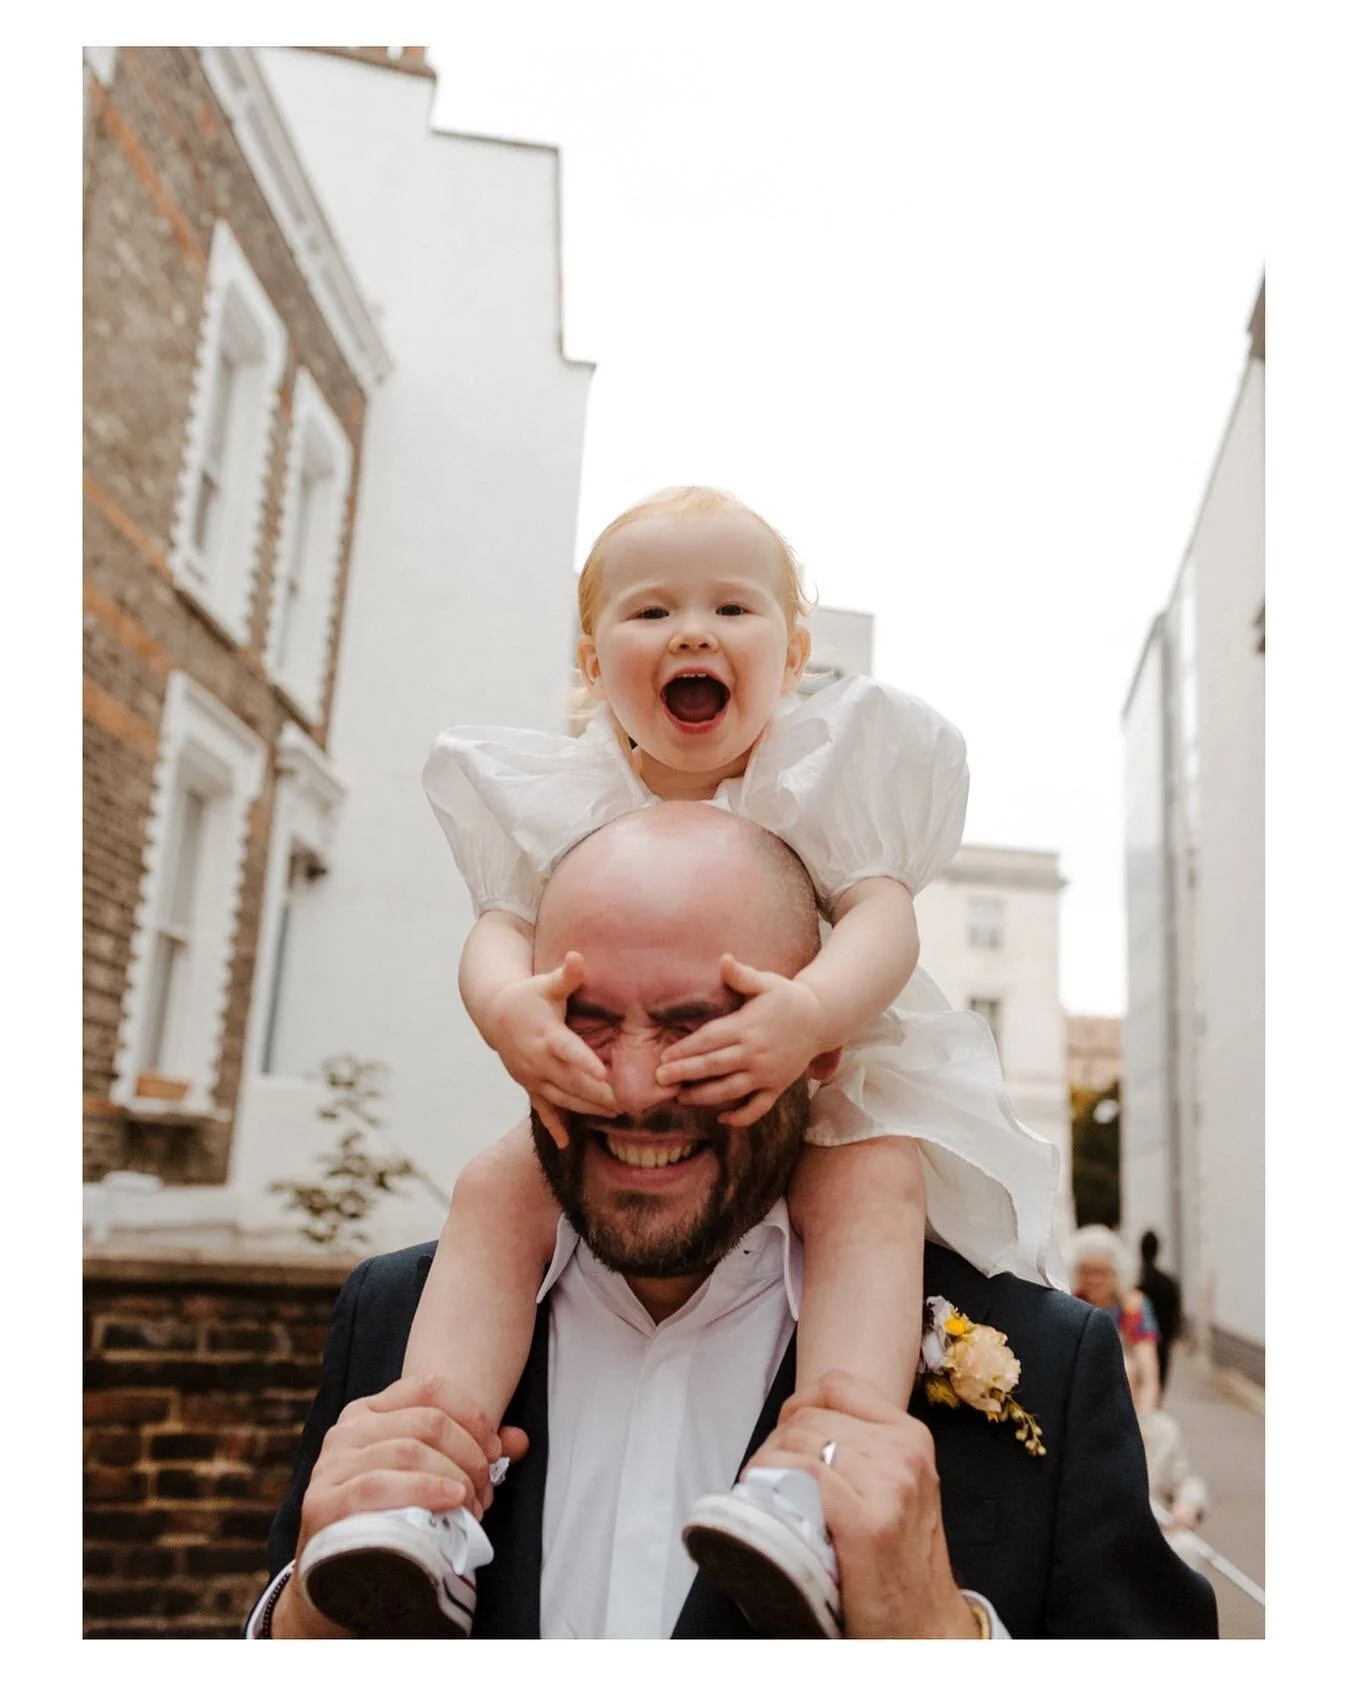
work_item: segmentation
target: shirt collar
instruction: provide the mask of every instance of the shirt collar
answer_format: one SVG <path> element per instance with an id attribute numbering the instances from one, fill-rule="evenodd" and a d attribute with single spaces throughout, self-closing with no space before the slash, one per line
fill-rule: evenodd
<path id="1" fill-rule="evenodd" d="M 782 1279 L 792 1320 L 798 1320 L 802 1280 L 802 1251 L 800 1241 L 791 1228 L 785 1199 L 779 1198 L 760 1222 L 747 1231 L 715 1267 L 712 1276 L 717 1279 L 753 1280 L 771 1272 Z M 603 1270 L 564 1215 L 559 1215 L 553 1256 L 535 1302 L 543 1301 L 580 1249 L 587 1263 Z"/>

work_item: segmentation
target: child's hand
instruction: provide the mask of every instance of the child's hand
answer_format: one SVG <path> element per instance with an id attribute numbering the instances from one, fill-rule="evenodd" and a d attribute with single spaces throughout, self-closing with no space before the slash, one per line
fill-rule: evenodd
<path id="1" fill-rule="evenodd" d="M 714 1106 L 747 1098 L 741 1107 L 718 1116 L 720 1124 L 750 1126 L 769 1110 L 781 1094 L 827 1046 L 823 1005 L 809 986 L 779 974 L 751 969 L 725 954 L 721 959 L 721 975 L 728 988 L 747 999 L 734 1013 L 709 1022 L 668 1049 L 654 1076 L 658 1085 L 680 1084 L 680 1100 L 693 1106 Z"/>
<path id="2" fill-rule="evenodd" d="M 566 1000 L 584 982 L 584 963 L 579 952 L 569 951 L 562 965 L 550 973 L 534 975 L 503 987 L 492 1002 L 489 1039 L 512 1078 L 528 1092 L 537 1113 L 559 1148 L 566 1148 L 569 1138 L 557 1109 L 597 1116 L 616 1117 L 619 1111 L 601 1059 L 565 1024 Z"/>

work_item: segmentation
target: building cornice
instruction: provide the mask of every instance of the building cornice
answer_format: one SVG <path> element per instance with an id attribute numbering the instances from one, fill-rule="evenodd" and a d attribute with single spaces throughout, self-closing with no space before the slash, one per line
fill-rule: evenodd
<path id="1" fill-rule="evenodd" d="M 278 773 L 292 776 L 311 801 L 324 810 L 335 808 L 347 791 L 348 781 L 331 761 L 295 722 L 289 720 L 283 723 L 279 736 L 276 760 Z"/>
<path id="2" fill-rule="evenodd" d="M 939 878 L 952 883 L 1059 892 L 1068 882 L 1059 872 L 1056 853 L 1002 848 L 989 845 L 964 846 Z"/>
<path id="3" fill-rule="evenodd" d="M 392 370 L 394 364 L 355 274 L 327 220 L 255 54 L 250 48 L 204 47 L 200 49 L 202 67 L 304 277 L 349 366 L 367 394 Z"/>

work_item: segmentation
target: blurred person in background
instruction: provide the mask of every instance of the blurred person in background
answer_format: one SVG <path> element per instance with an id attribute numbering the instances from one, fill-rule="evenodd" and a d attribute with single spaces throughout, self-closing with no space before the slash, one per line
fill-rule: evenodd
<path id="1" fill-rule="evenodd" d="M 1069 1268 L 1074 1296 L 1111 1315 L 1125 1351 L 1126 1359 L 1136 1368 L 1135 1405 L 1140 1415 L 1159 1409 L 1161 1388 L 1158 1353 L 1159 1329 L 1152 1305 L 1141 1289 L 1124 1287 L 1131 1263 L 1120 1237 L 1103 1225 L 1090 1225 L 1077 1232 L 1069 1246 Z"/>
<path id="2" fill-rule="evenodd" d="M 1152 1306 L 1158 1329 L 1158 1359 L 1160 1392 L 1163 1396 L 1167 1385 L 1172 1344 L 1182 1331 L 1182 1304 L 1180 1286 L 1176 1278 L 1159 1269 L 1156 1262 L 1160 1247 L 1159 1237 L 1150 1229 L 1141 1237 L 1138 1288 Z"/>

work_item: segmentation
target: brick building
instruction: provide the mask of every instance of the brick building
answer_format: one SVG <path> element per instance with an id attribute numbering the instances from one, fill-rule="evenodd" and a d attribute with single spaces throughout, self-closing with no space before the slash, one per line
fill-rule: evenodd
<path id="1" fill-rule="evenodd" d="M 392 1067 L 398 1144 L 446 1182 L 473 1145 L 444 1130 L 440 1103 L 453 1077 L 469 1119 L 494 1136 L 518 1097 L 457 1008 L 454 968 L 470 914 L 419 784 L 426 745 L 449 719 L 560 725 L 566 692 L 580 460 L 591 366 L 565 356 L 561 306 L 560 161 L 555 148 L 448 131 L 435 124 L 436 80 L 421 48 L 234 49 L 85 48 L 85 1632 L 92 1636 L 233 1635 L 265 1578 L 265 1530 L 293 1462 L 333 1298 L 352 1261 L 308 1249 L 270 1186 L 331 1145 L 311 1076 L 322 1059 L 349 1050 Z M 443 1208 L 421 1185 L 379 1219 L 432 1235 Z"/>
<path id="2" fill-rule="evenodd" d="M 391 364 L 363 295 L 335 241 L 251 53 L 228 48 L 91 48 L 84 57 L 84 1182 L 141 1171 L 169 1186 L 217 1186 L 225 1181 L 249 1016 L 261 900 L 278 818 L 337 785 L 325 751 L 369 398 Z M 85 1625 L 87 1634 L 233 1634 L 261 1572 L 266 1524 L 295 1451 L 342 1262 L 278 1261 L 212 1268 L 173 1255 L 102 1257 L 96 1245 L 85 1258 Z"/>
<path id="3" fill-rule="evenodd" d="M 123 1169 L 153 1173 L 167 1184 L 220 1184 L 225 1178 L 253 975 L 260 901 L 279 783 L 321 780 L 367 402 L 389 359 L 250 53 L 233 49 L 105 48 L 86 52 L 84 207 L 84 922 L 85 940 L 84 1181 Z"/>

